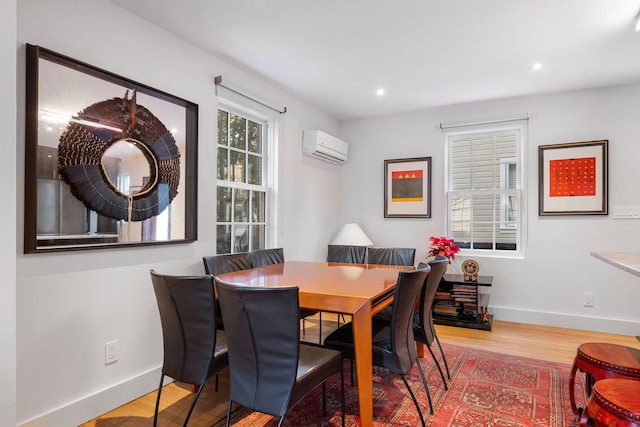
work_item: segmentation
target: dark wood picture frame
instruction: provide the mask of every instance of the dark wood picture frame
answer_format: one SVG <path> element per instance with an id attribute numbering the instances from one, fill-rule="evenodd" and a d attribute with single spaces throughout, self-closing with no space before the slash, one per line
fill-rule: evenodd
<path id="1" fill-rule="evenodd" d="M 431 218 L 431 157 L 421 157 L 417 158 L 384 160 L 384 218 Z"/>
<path id="2" fill-rule="evenodd" d="M 608 215 L 608 140 L 595 140 L 597 141 L 577 142 L 539 146 L 539 216 L 576 215 Z"/>
<path id="3" fill-rule="evenodd" d="M 198 105 L 183 99 L 41 47 L 26 44 L 25 176 L 24 253 L 32 253 L 186 243 L 195 241 L 197 237 L 197 173 Z M 121 154 L 130 149 L 134 154 Z"/>

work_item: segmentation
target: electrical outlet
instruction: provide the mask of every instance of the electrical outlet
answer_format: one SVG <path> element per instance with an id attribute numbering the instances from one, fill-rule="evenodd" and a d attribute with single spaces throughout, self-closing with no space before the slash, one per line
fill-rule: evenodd
<path id="1" fill-rule="evenodd" d="M 118 340 L 105 343 L 105 365 L 109 365 L 113 363 L 117 362 L 119 350 L 118 345 Z"/>
<path id="2" fill-rule="evenodd" d="M 594 294 L 592 293 L 584 293 L 584 306 L 587 307 L 593 307 L 594 305 Z"/>
<path id="3" fill-rule="evenodd" d="M 640 218 L 640 206 L 614 206 L 612 211 L 613 215 L 613 219 L 636 219 Z"/>

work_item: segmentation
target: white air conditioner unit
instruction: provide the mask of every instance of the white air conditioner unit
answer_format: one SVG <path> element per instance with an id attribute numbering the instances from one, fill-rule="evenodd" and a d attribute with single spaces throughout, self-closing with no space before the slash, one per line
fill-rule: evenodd
<path id="1" fill-rule="evenodd" d="M 343 164 L 348 158 L 348 143 L 319 130 L 307 130 L 303 132 L 303 154 L 313 157 L 335 164 Z"/>

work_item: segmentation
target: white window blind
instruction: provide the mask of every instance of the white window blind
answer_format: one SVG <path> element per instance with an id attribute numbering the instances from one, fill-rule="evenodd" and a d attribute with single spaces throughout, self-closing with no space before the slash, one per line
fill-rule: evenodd
<path id="1" fill-rule="evenodd" d="M 447 233 L 462 249 L 471 252 L 515 254 L 522 254 L 522 214 L 523 208 L 522 159 L 523 126 L 492 130 L 482 130 L 462 132 L 451 132 L 447 134 L 448 163 L 447 186 Z"/>

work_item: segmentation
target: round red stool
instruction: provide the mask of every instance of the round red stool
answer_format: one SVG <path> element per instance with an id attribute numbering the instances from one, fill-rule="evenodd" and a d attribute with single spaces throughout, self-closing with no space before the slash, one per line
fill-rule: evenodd
<path id="1" fill-rule="evenodd" d="M 580 427 L 585 427 L 590 417 L 594 421 L 595 427 L 605 427 L 609 426 L 624 427 L 640 427 L 640 381 L 636 380 L 613 378 L 615 379 L 604 379 L 596 382 L 593 387 L 592 393 L 582 414 L 580 422 Z"/>
<path id="2" fill-rule="evenodd" d="M 575 383 L 576 375 L 578 370 L 586 374 L 587 398 L 591 393 L 591 388 L 596 381 L 609 378 L 616 378 L 640 380 L 640 350 L 630 347 L 615 344 L 603 343 L 583 343 L 578 348 L 571 371 L 569 387 L 571 407 L 576 417 L 580 416 L 575 400 Z"/>

